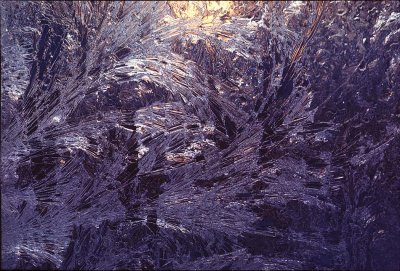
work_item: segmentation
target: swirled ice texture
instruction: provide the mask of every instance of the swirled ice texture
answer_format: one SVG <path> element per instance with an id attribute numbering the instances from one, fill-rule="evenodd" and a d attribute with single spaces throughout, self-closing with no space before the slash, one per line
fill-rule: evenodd
<path id="1" fill-rule="evenodd" d="M 400 2 L 129 2 L 2 2 L 1 6 L 1 176 L 2 268 L 41 269 L 331 269 L 399 269 L 400 185 L 400 55 Z"/>

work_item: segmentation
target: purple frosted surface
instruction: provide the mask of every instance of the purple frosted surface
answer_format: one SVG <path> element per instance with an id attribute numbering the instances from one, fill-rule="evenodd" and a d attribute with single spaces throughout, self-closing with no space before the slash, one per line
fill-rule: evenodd
<path id="1" fill-rule="evenodd" d="M 400 268 L 400 41 L 400 4 L 396 2 L 238 2 L 232 3 L 112 2 L 18 2 L 2 1 L 1 6 L 1 269 L 80 269 L 87 270 L 154 269 L 206 270 L 233 269 L 256 270 L 319 269 L 351 269 L 396 270 Z"/>

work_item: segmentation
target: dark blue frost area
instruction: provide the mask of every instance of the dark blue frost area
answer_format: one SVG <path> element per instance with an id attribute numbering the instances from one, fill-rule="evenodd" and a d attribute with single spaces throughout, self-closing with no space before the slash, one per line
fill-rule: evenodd
<path id="1" fill-rule="evenodd" d="M 400 1 L 285 1 L 270 2 L 254 1 L 192 1 L 188 2 L 158 1 L 1 1 L 1 269 L 112 270 L 310 270 L 400 270 Z"/>

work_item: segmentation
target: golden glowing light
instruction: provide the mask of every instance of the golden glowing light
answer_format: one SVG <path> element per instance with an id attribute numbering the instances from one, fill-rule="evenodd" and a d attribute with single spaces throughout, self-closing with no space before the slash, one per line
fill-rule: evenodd
<path id="1" fill-rule="evenodd" d="M 215 20 L 224 16 L 229 17 L 233 15 L 233 1 L 170 1 L 169 4 L 174 13 L 177 18 L 188 19 L 201 19 L 203 25 L 210 25 L 214 24 Z"/>

